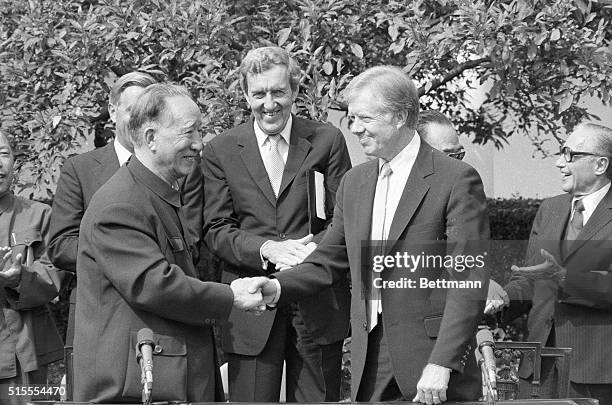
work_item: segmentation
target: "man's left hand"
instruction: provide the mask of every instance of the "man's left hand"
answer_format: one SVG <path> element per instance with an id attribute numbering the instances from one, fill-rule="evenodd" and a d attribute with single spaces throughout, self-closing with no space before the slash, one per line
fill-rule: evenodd
<path id="1" fill-rule="evenodd" d="M 555 280 L 557 283 L 561 283 L 565 278 L 567 273 L 566 269 L 559 265 L 554 256 L 542 248 L 540 252 L 545 261 L 537 265 L 524 267 L 512 266 L 511 270 L 527 278 L 535 281 L 538 280 Z"/>
<path id="2" fill-rule="evenodd" d="M 19 284 L 21 280 L 22 269 L 23 265 L 22 260 L 22 254 L 17 254 L 14 261 L 10 262 L 5 256 L 11 254 L 11 251 L 2 257 L 2 262 L 6 262 L 4 268 L 0 273 L 0 286 L 5 287 L 12 288 L 16 288 Z"/>
<path id="3" fill-rule="evenodd" d="M 448 368 L 440 366 L 435 364 L 429 363 L 424 369 L 417 385 L 417 394 L 411 402 L 418 402 L 425 403 L 429 405 L 434 404 L 440 404 L 447 400 L 446 395 L 451 370 Z"/>

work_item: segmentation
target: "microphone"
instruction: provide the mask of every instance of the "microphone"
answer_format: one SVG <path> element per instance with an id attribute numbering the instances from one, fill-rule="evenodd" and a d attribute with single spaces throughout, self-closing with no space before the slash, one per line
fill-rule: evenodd
<path id="1" fill-rule="evenodd" d="M 476 353 L 476 357 L 477 361 L 480 366 L 483 377 L 483 382 L 486 382 L 487 390 L 489 395 L 489 399 L 496 401 L 497 399 L 496 380 L 496 364 L 493 350 L 495 346 L 493 336 L 489 329 L 482 329 L 476 334 L 476 339 L 478 347 L 478 351 Z"/>
<path id="2" fill-rule="evenodd" d="M 143 384 L 142 401 L 145 404 L 150 404 L 152 399 L 153 379 L 153 349 L 155 345 L 154 340 L 154 335 L 152 330 L 148 328 L 141 328 L 137 334 L 137 340 L 136 351 L 137 359 L 141 368 L 141 383 Z"/>

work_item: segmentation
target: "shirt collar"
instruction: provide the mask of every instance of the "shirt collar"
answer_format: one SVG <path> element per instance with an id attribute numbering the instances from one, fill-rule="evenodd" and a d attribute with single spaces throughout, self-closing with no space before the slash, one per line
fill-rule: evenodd
<path id="1" fill-rule="evenodd" d="M 128 150 L 119 142 L 117 138 L 115 138 L 113 143 L 114 149 L 118 158 L 120 167 L 124 164 L 129 160 L 132 155 L 132 153 Z"/>
<path id="2" fill-rule="evenodd" d="M 127 169 L 155 194 L 168 203 L 178 208 L 182 205 L 180 191 L 175 190 L 165 181 L 146 167 L 134 156 L 127 165 Z"/>
<path id="3" fill-rule="evenodd" d="M 412 139 L 389 163 L 392 173 L 400 173 L 413 166 L 411 163 L 415 160 L 419 150 L 421 143 L 420 138 L 416 130 Z M 379 173 L 382 166 L 386 161 L 379 158 Z"/>
<path id="4" fill-rule="evenodd" d="M 15 199 L 14 195 L 12 192 L 8 192 L 8 193 L 1 197 L 0 198 L 0 214 L 1 214 L 7 211 L 12 207 L 14 199 Z"/>
<path id="5" fill-rule="evenodd" d="M 254 127 L 254 131 L 257 139 L 257 143 L 260 148 L 263 147 L 264 143 L 267 139 L 268 135 L 264 133 L 258 125 L 256 119 L 253 122 Z M 280 134 L 286 142 L 288 144 L 289 144 L 292 126 L 292 114 L 291 114 L 285 126 Z"/>
<path id="6" fill-rule="evenodd" d="M 581 199 L 584 206 L 585 211 L 588 213 L 592 213 L 603 199 L 609 190 L 611 186 L 610 181 L 608 183 L 595 192 L 579 198 L 574 197 L 572 200 L 572 211 L 574 210 L 575 202 Z"/>

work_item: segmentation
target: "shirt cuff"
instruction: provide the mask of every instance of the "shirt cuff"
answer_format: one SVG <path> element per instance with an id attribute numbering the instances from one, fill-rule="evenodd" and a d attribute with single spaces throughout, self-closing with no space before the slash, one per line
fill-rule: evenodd
<path id="1" fill-rule="evenodd" d="M 263 253 L 262 253 L 265 246 L 272 242 L 272 240 L 268 240 L 262 244 L 259 250 L 260 259 L 261 261 L 261 265 L 263 270 L 267 270 L 269 262 L 265 257 L 264 259 Z"/>
<path id="2" fill-rule="evenodd" d="M 280 282 L 276 279 L 271 279 L 270 281 L 274 283 L 276 288 L 276 292 L 274 297 L 271 303 L 267 304 L 267 306 L 274 308 L 277 304 L 280 298 L 281 291 L 281 287 Z"/>

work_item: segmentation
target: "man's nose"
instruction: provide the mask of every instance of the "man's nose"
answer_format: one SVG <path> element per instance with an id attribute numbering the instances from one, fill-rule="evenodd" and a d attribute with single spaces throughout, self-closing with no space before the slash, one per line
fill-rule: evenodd
<path id="1" fill-rule="evenodd" d="M 271 93 L 266 93 L 265 97 L 264 98 L 264 108 L 269 109 L 271 109 L 275 107 L 275 101 Z"/>
<path id="2" fill-rule="evenodd" d="M 565 159 L 563 155 L 560 155 L 557 159 L 555 163 L 555 166 L 559 168 L 561 168 L 565 167 L 567 162 L 566 163 Z"/>

